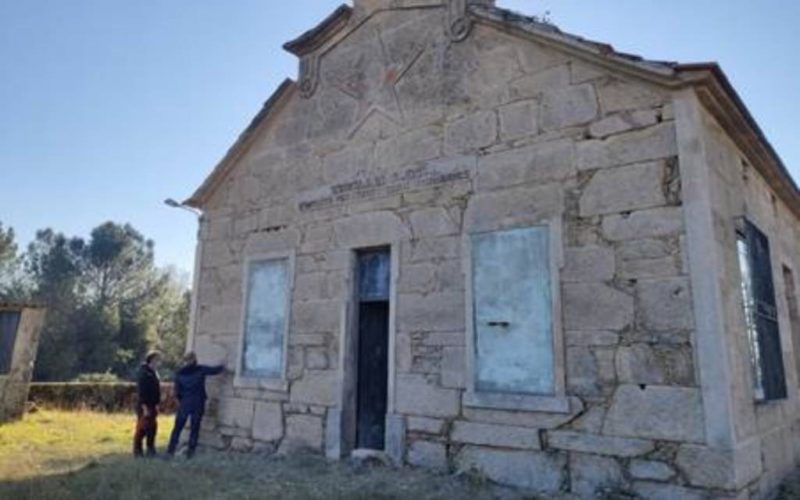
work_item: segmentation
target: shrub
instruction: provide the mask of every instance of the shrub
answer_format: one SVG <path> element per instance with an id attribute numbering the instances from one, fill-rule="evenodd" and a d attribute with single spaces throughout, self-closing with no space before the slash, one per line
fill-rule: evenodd
<path id="1" fill-rule="evenodd" d="M 31 383 L 28 399 L 40 407 L 71 410 L 86 409 L 109 412 L 129 412 L 135 409 L 137 390 L 136 384 L 123 382 L 112 383 L 94 382 L 65 382 L 61 383 Z M 174 397 L 172 384 L 162 384 L 162 402 L 159 409 L 166 414 L 176 411 L 177 403 Z"/>
<path id="2" fill-rule="evenodd" d="M 79 375 L 75 380 L 75 382 L 92 383 L 117 383 L 122 382 L 119 377 L 115 374 L 110 372 L 105 372 L 103 373 L 87 373 Z"/>

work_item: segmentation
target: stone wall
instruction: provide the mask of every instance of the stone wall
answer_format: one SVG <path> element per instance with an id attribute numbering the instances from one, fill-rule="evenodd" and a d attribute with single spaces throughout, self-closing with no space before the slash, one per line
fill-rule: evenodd
<path id="1" fill-rule="evenodd" d="M 345 370 L 344 354 L 353 249 L 389 243 L 397 261 L 394 288 L 393 370 L 390 374 L 391 453 L 406 463 L 443 470 L 477 471 L 493 480 L 546 492 L 562 490 L 587 495 L 602 489 L 632 491 L 648 498 L 695 498 L 709 485 L 695 475 L 707 435 L 693 343 L 695 324 L 687 260 L 684 215 L 672 95 L 640 81 L 627 79 L 536 43 L 477 23 L 467 40 L 453 44 L 444 34 L 440 9 L 383 12 L 321 52 L 319 86 L 309 99 L 294 92 L 284 100 L 278 117 L 258 130 L 260 135 L 204 209 L 195 348 L 204 362 L 224 361 L 235 367 L 241 326 L 243 260 L 247 255 L 291 249 L 297 254 L 287 355 L 289 391 L 235 387 L 230 378 L 215 379 L 205 442 L 237 449 L 336 449 Z M 570 411 L 561 413 L 499 410 L 466 404 L 466 308 L 464 234 L 555 220 L 561 221 L 563 256 L 560 289 L 564 351 L 557 354 L 564 371 Z M 403 76 L 387 87 L 370 78 L 396 69 Z"/>
<path id="2" fill-rule="evenodd" d="M 0 304 L 0 309 L 7 310 L 20 311 L 20 318 L 17 328 L 16 340 L 14 345 L 9 374 L 0 376 L 0 423 L 7 421 L 21 418 L 25 411 L 25 407 L 28 397 L 28 393 L 38 346 L 40 332 L 43 325 L 45 309 L 9 306 Z"/>

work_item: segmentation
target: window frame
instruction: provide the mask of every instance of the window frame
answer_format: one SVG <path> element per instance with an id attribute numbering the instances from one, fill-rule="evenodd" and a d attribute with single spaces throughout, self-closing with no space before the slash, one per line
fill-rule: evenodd
<path id="1" fill-rule="evenodd" d="M 243 260 L 242 299 L 239 327 L 239 343 L 237 353 L 234 387 L 241 388 L 255 388 L 287 393 L 289 388 L 288 377 L 288 353 L 293 293 L 295 284 L 295 272 L 296 252 L 292 250 L 261 253 L 248 256 Z M 267 261 L 278 261 L 285 260 L 287 267 L 286 296 L 284 307 L 285 318 L 283 331 L 282 366 L 280 377 L 262 377 L 244 374 L 244 352 L 249 294 L 249 283 L 251 268 L 256 263 Z"/>
<path id="2" fill-rule="evenodd" d="M 736 246 L 737 268 L 739 272 L 739 298 L 741 305 L 742 316 L 752 380 L 751 387 L 754 403 L 759 404 L 766 404 L 788 400 L 788 385 L 784 353 L 780 315 L 778 311 L 778 291 L 776 287 L 775 261 L 770 237 L 747 217 L 739 217 L 736 222 L 735 242 Z M 752 230 L 757 231 L 766 241 L 768 248 L 769 269 L 775 313 L 775 333 L 778 353 L 768 354 L 762 351 L 765 341 L 761 337 L 769 333 L 760 329 L 760 324 L 755 317 L 754 305 L 757 299 L 753 290 L 754 276 L 753 260 L 750 239 L 747 233 Z M 772 375 L 782 375 L 781 386 L 776 394 L 770 394 L 764 381 Z M 780 366 L 776 368 L 769 368 L 774 365 L 766 365 L 763 357 L 777 355 Z M 747 283 L 750 287 L 751 299 L 754 303 L 749 305 L 747 297 Z M 769 372 L 770 369 L 778 370 L 774 374 Z M 746 270 L 743 265 L 743 259 L 746 259 Z M 746 279 L 744 275 L 746 271 L 750 274 Z M 754 338 L 752 332 L 756 333 Z"/>
<path id="3" fill-rule="evenodd" d="M 462 402 L 465 407 L 484 408 L 521 411 L 535 411 L 553 413 L 570 413 L 569 398 L 566 393 L 566 383 L 565 348 L 562 321 L 561 290 L 560 274 L 563 264 L 562 220 L 558 217 L 541 222 L 506 226 L 472 232 L 464 232 L 462 240 L 466 298 L 465 302 L 466 362 L 466 390 L 463 395 Z M 474 324 L 473 259 L 472 240 L 477 235 L 532 228 L 545 228 L 548 232 L 552 322 L 554 394 L 550 395 L 542 395 L 504 392 L 479 391 L 476 386 L 475 368 L 476 364 L 475 336 L 477 332 Z"/>

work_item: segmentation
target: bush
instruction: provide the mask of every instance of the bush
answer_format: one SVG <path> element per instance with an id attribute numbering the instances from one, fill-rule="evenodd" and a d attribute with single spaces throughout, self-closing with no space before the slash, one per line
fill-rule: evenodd
<path id="1" fill-rule="evenodd" d="M 114 383 L 92 382 L 66 382 L 62 383 L 31 383 L 28 399 L 40 407 L 70 410 L 89 409 L 97 411 L 114 412 L 129 412 L 134 411 L 136 402 L 137 390 L 136 384 L 121 382 Z M 159 410 L 164 413 L 173 413 L 177 407 L 177 402 L 174 397 L 172 384 L 162 384 L 162 402 Z"/>
<path id="2" fill-rule="evenodd" d="M 118 383 L 122 382 L 120 378 L 117 375 L 110 372 L 106 372 L 102 373 L 88 373 L 79 375 L 74 382 L 95 383 Z"/>

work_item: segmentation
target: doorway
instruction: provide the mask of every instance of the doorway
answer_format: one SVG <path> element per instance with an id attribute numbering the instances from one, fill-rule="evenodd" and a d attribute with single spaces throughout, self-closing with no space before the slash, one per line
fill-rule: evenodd
<path id="1" fill-rule="evenodd" d="M 389 248 L 379 248 L 357 252 L 357 333 L 356 433 L 355 438 L 356 448 L 378 450 L 383 450 L 385 446 L 385 427 L 388 397 L 389 325 L 390 311 L 391 261 Z"/>

